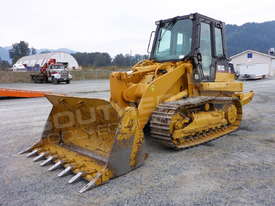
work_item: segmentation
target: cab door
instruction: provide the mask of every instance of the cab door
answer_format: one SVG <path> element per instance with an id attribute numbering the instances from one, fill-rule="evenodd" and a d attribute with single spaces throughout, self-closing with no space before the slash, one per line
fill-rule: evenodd
<path id="1" fill-rule="evenodd" d="M 230 72 L 229 63 L 228 58 L 227 60 L 225 49 L 224 30 L 224 25 L 221 23 L 213 23 L 213 33 L 214 45 L 213 43 L 214 51 L 214 55 L 213 59 L 216 72 Z"/>
<path id="2" fill-rule="evenodd" d="M 211 27 L 211 22 L 207 21 L 202 19 L 200 22 L 200 26 L 199 45 L 199 53 L 201 56 L 200 66 L 201 70 L 201 81 L 213 81 L 215 77 L 214 65 L 213 56 L 214 58 L 213 51 L 213 45 Z"/>
<path id="3" fill-rule="evenodd" d="M 199 53 L 201 57 L 199 66 L 200 70 L 200 81 L 204 81 L 208 82 L 215 81 L 216 73 L 217 71 L 228 72 L 229 68 L 229 63 L 226 57 L 225 53 L 223 33 L 223 23 L 214 21 L 209 19 L 200 19 L 199 24 L 199 41 L 198 39 L 199 47 Z"/>

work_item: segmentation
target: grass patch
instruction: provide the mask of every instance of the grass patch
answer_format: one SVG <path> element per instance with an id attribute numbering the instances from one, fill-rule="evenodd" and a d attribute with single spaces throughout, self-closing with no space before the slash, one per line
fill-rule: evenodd
<path id="1" fill-rule="evenodd" d="M 73 70 L 69 72 L 73 75 L 73 80 L 80 80 L 101 79 L 108 79 L 110 74 L 115 71 L 127 71 L 130 69 L 127 67 L 120 67 L 111 66 L 107 67 L 102 67 L 98 68 L 92 67 L 85 67 L 81 69 L 83 70 Z M 0 83 L 20 83 L 24 82 L 25 83 L 30 83 L 31 81 L 30 75 L 32 74 L 36 74 L 36 72 L 20 72 L 4 71 L 0 71 Z"/>

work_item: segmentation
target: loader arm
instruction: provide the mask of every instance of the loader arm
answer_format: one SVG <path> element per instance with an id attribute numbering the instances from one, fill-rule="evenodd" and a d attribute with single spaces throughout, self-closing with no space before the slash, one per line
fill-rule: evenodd
<path id="1" fill-rule="evenodd" d="M 148 86 L 142 97 L 138 106 L 139 118 L 138 116 L 139 123 L 141 128 L 145 128 L 144 127 L 148 121 L 152 113 L 155 109 L 157 105 L 174 96 L 181 92 L 182 92 L 180 86 L 182 85 L 183 81 L 182 77 L 186 72 L 187 70 L 192 68 L 192 64 L 190 63 L 182 63 L 172 71 L 169 72 L 165 74 L 158 78 L 148 85 Z M 178 99 L 183 98 L 183 97 L 188 95 L 186 91 L 185 93 L 181 93 L 184 95 L 178 96 Z"/>

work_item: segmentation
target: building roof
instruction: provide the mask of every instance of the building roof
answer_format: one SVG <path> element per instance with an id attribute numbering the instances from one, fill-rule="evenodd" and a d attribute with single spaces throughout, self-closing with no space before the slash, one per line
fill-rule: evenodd
<path id="1" fill-rule="evenodd" d="M 239 56 L 244 54 L 247 53 L 251 53 L 251 52 L 264 56 L 274 59 L 275 59 L 275 56 L 274 56 L 260 52 L 253 50 L 246 50 L 242 52 L 237 54 L 230 57 L 230 59 L 232 59 Z"/>
<path id="2" fill-rule="evenodd" d="M 78 68 L 79 66 L 77 62 L 73 56 L 67 53 L 63 52 L 50 52 L 52 53 L 37 54 L 35 55 L 25 56 L 19 59 L 16 63 L 17 64 L 25 64 L 28 66 L 33 66 L 38 65 L 42 66 L 46 63 L 47 63 L 49 59 L 56 59 L 57 62 L 67 62 L 69 68 Z"/>

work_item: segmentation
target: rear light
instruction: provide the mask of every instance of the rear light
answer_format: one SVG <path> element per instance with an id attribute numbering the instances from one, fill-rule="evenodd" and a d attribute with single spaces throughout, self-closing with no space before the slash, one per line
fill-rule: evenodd
<path id="1" fill-rule="evenodd" d="M 51 74 L 57 74 L 57 72 L 53 71 L 55 72 L 51 72 Z"/>

